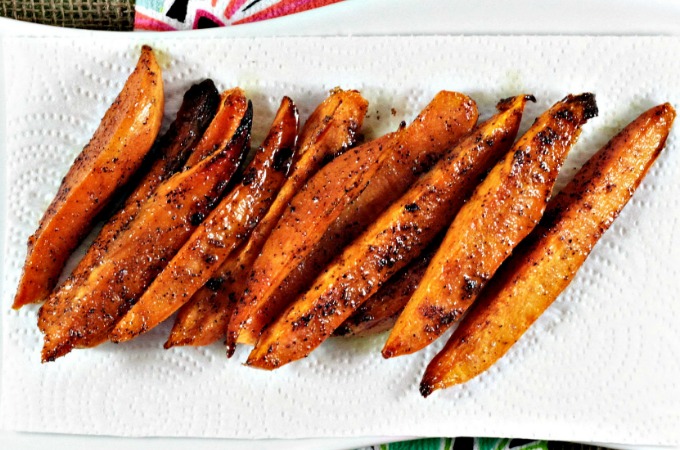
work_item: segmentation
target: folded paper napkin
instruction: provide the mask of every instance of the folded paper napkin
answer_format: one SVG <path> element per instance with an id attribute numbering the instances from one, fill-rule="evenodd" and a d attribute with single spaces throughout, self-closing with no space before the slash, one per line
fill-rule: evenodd
<path id="1" fill-rule="evenodd" d="M 283 94 L 294 98 L 303 121 L 334 86 L 359 89 L 370 103 L 364 130 L 367 140 L 398 127 L 401 120 L 411 121 L 439 89 L 454 89 L 471 95 L 478 103 L 482 118 L 490 116 L 498 99 L 522 93 L 535 94 L 538 103 L 527 106 L 523 129 L 540 113 L 568 93 L 596 92 L 601 114 L 588 123 L 562 170 L 563 179 L 571 177 L 583 162 L 632 119 L 651 106 L 666 101 L 680 107 L 680 40 L 670 37 L 517 37 L 464 36 L 208 39 L 189 32 L 169 39 L 162 33 L 128 35 L 24 39 L 3 37 L 0 67 L 5 77 L 4 111 L 8 133 L 2 155 L 0 213 L 6 227 L 2 257 L 2 379 L 1 426 L 11 430 L 107 435 L 272 438 L 387 436 L 507 436 L 558 440 L 677 445 L 680 441 L 680 357 L 680 301 L 680 182 L 679 123 L 675 127 L 663 152 L 622 214 L 604 235 L 569 288 L 494 367 L 471 381 L 422 399 L 417 388 L 425 366 L 444 343 L 444 339 L 413 355 L 384 361 L 379 352 L 385 336 L 357 339 L 331 339 L 308 357 L 270 373 L 243 367 L 248 348 L 239 348 L 233 360 L 227 361 L 221 344 L 198 348 L 161 349 L 171 324 L 165 324 L 128 343 L 75 351 L 54 363 L 40 364 L 41 335 L 36 327 L 36 306 L 13 311 L 10 307 L 26 251 L 26 243 L 76 155 L 87 141 L 137 60 L 141 44 L 152 45 L 162 62 L 166 96 L 166 122 L 177 110 L 183 93 L 191 84 L 211 76 L 221 90 L 240 85 L 254 104 L 253 145 L 260 144 Z"/>
<path id="2" fill-rule="evenodd" d="M 135 7 L 135 16 L 134 29 L 140 30 L 171 31 L 219 27 L 266 20 L 300 12 L 338 2 L 342 0 L 172 0 L 168 1 L 158 0 L 137 0 Z"/>

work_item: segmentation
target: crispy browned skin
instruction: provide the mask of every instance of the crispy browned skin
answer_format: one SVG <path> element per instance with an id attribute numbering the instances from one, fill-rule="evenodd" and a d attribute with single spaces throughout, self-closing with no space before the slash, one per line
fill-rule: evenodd
<path id="1" fill-rule="evenodd" d="M 428 345 L 460 318 L 474 301 L 478 293 L 516 246 L 536 225 L 542 216 L 559 170 L 567 154 L 579 136 L 582 125 L 598 112 L 593 94 L 583 94 L 578 96 L 569 96 L 541 115 L 478 187 L 468 202 L 463 206 L 448 230 L 443 242 L 430 264 L 420 284 L 397 321 L 382 351 L 384 357 L 388 358 L 414 352 Z"/>
<path id="2" fill-rule="evenodd" d="M 108 334 L 115 323 L 134 303 L 215 205 L 226 187 L 248 145 L 252 116 L 251 107 L 232 141 L 190 169 L 176 174 L 161 184 L 152 195 L 142 206 L 138 214 L 108 250 L 102 262 L 88 274 L 87 278 L 67 295 L 51 297 L 40 310 L 38 323 L 41 331 L 45 334 L 42 361 L 51 361 L 67 353 L 74 347 L 89 347 L 97 345 L 107 338 Z"/>
<path id="3" fill-rule="evenodd" d="M 327 338 L 394 274 L 422 252 L 426 247 L 451 221 L 458 210 L 477 184 L 478 177 L 491 167 L 512 145 L 518 131 L 527 97 L 519 96 L 500 103 L 502 111 L 481 125 L 454 147 L 426 174 L 417 181 L 398 201 L 393 204 L 334 260 L 317 278 L 309 289 L 263 332 L 247 363 L 258 368 L 272 369 L 306 356 Z"/>
<path id="4" fill-rule="evenodd" d="M 551 202 L 541 223 L 503 266 L 443 349 L 427 367 L 420 389 L 425 397 L 437 389 L 465 382 L 485 371 L 501 358 L 569 284 L 599 238 L 608 228 L 628 201 L 663 147 L 675 117 L 675 112 L 669 103 L 650 109 L 630 124 L 585 164 L 569 185 Z"/>
<path id="5" fill-rule="evenodd" d="M 263 328 L 275 318 L 295 297 L 290 295 L 311 281 L 325 263 L 338 253 L 347 240 L 355 236 L 386 207 L 403 193 L 421 172 L 427 169 L 475 125 L 478 111 L 473 100 L 463 94 L 441 91 L 409 126 L 385 137 L 350 150 L 321 169 L 294 198 L 264 246 L 251 271 L 246 292 L 238 303 L 238 311 L 232 318 L 228 340 L 253 343 L 258 338 Z"/>
<path id="6" fill-rule="evenodd" d="M 285 180 L 293 158 L 298 128 L 298 114 L 294 104 L 290 98 L 284 97 L 268 135 L 244 173 L 241 182 L 220 203 L 200 225 L 136 303 L 117 324 L 109 336 L 114 343 L 127 341 L 153 328 L 166 319 L 191 298 L 219 269 L 222 263 L 241 243 L 245 242 L 254 227 L 266 213 Z"/>
<path id="7" fill-rule="evenodd" d="M 216 149 L 225 146 L 227 142 L 231 140 L 244 119 L 248 109 L 248 101 L 242 89 L 238 88 L 234 88 L 224 92 L 220 95 L 217 110 L 212 120 L 201 136 L 201 139 L 189 156 L 184 165 L 184 169 L 192 167 L 211 154 Z"/>
<path id="8" fill-rule="evenodd" d="M 71 166 L 54 199 L 45 213 L 36 232 L 29 238 L 27 257 L 14 301 L 13 308 L 19 308 L 26 304 L 45 300 L 56 284 L 67 259 L 91 228 L 97 216 L 118 191 L 139 168 L 157 136 L 163 116 L 164 100 L 162 74 L 150 47 L 144 46 L 136 67 L 127 80 L 122 90 L 107 111 L 92 138 Z"/>
<path id="9" fill-rule="evenodd" d="M 313 174 L 324 164 L 354 145 L 356 140 L 356 136 L 362 125 L 368 103 L 357 91 L 340 91 L 334 92 L 316 108 L 305 124 L 300 134 L 298 142 L 297 160 L 289 176 L 266 215 L 254 229 L 247 243 L 229 256 L 222 265 L 217 273 L 179 310 L 177 318 L 165 347 L 184 345 L 207 345 L 225 336 L 233 305 L 243 294 L 247 277 L 258 254 L 291 199 L 308 179 Z M 228 355 L 233 353 L 233 346 L 228 349 Z"/>
<path id="10" fill-rule="evenodd" d="M 362 337 L 381 333 L 392 328 L 402 310 L 417 288 L 436 250 L 441 242 L 441 239 L 435 239 L 419 257 L 413 260 L 405 267 L 388 280 L 380 289 L 358 308 L 354 314 L 344 321 L 342 325 L 334 331 L 334 335 L 346 337 Z"/>
<path id="11" fill-rule="evenodd" d="M 136 185 L 123 205 L 105 224 L 83 258 L 65 281 L 56 290 L 52 295 L 65 295 L 71 290 L 99 263 L 109 247 L 119 234 L 135 217 L 144 203 L 161 183 L 180 170 L 194 148 L 200 151 L 199 140 L 204 141 L 201 136 L 215 114 L 218 101 L 218 93 L 212 81 L 207 79 L 201 83 L 193 86 L 185 93 L 184 98 L 176 117 L 166 133 L 158 140 L 150 154 L 153 159 L 149 164 L 149 168 L 136 180 L 130 181 Z M 246 106 L 244 98 L 243 113 Z"/>

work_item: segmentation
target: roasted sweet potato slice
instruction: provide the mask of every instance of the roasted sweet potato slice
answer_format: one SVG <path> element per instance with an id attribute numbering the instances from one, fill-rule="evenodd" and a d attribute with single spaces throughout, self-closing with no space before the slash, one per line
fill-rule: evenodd
<path id="1" fill-rule="evenodd" d="M 89 143 L 84 148 L 69 170 L 52 202 L 45 213 L 36 232 L 29 238 L 27 255 L 22 275 L 14 301 L 13 308 L 19 308 L 26 304 L 45 300 L 56 284 L 68 257 L 91 229 L 97 216 L 119 190 L 141 166 L 157 135 L 162 121 L 164 104 L 162 75 L 151 48 L 145 45 L 135 69 L 127 80 L 122 90 L 107 111 Z"/>
<path id="2" fill-rule="evenodd" d="M 584 165 L 571 182 L 550 203 L 542 221 L 498 272 L 443 349 L 428 366 L 420 387 L 421 393 L 426 396 L 438 389 L 465 382 L 485 371 L 501 358 L 569 284 L 599 238 L 608 228 L 628 201 L 663 147 L 676 114 L 668 103 L 651 109 L 632 122 Z"/>
<path id="3" fill-rule="evenodd" d="M 180 310 L 165 347 L 184 345 L 207 345 L 225 336 L 233 305 L 243 295 L 246 280 L 257 256 L 291 199 L 311 176 L 324 164 L 354 145 L 369 103 L 356 91 L 336 90 L 316 108 L 303 127 L 298 142 L 297 160 L 289 176 L 266 215 L 256 227 L 247 242 L 227 258 L 218 271 Z M 228 354 L 233 353 L 233 347 L 229 347 Z"/>
<path id="4" fill-rule="evenodd" d="M 419 257 L 413 260 L 405 267 L 394 275 L 351 316 L 334 332 L 334 336 L 353 337 L 362 337 L 381 333 L 391 329 L 410 298 L 417 288 L 436 250 L 439 246 L 441 239 L 435 239 Z"/>
<path id="5" fill-rule="evenodd" d="M 113 242 L 100 264 L 89 273 L 86 279 L 66 295 L 52 296 L 40 310 L 38 324 L 45 336 L 42 357 L 43 361 L 51 361 L 67 353 L 74 347 L 92 347 L 104 341 L 117 320 L 123 316 L 181 247 L 201 221 L 217 203 L 239 163 L 248 146 L 252 117 L 252 111 L 250 107 L 233 139 L 225 147 L 219 148 L 210 156 L 188 170 L 176 174 L 161 184 L 145 203 L 121 236 Z"/>
<path id="6" fill-rule="evenodd" d="M 478 111 L 473 100 L 463 94 L 441 91 L 410 125 L 390 135 L 348 151 L 321 169 L 292 200 L 290 206 L 265 244 L 248 280 L 246 293 L 238 303 L 227 338 L 229 342 L 255 342 L 264 328 L 296 297 L 291 295 L 312 280 L 318 272 L 351 238 L 355 236 L 386 207 L 403 193 L 422 171 L 426 170 L 475 125 Z"/>
<path id="7" fill-rule="evenodd" d="M 166 319 L 191 298 L 219 269 L 223 261 L 242 243 L 246 240 L 255 226 L 266 213 L 284 182 L 292 161 L 298 129 L 298 114 L 294 104 L 290 98 L 284 97 L 268 135 L 244 173 L 241 182 L 219 204 L 200 225 L 136 303 L 117 324 L 110 335 L 112 342 L 123 342 L 151 329 Z"/>
<path id="8" fill-rule="evenodd" d="M 397 321 L 382 351 L 386 358 L 412 353 L 426 346 L 438 337 L 463 315 L 476 298 L 478 293 L 516 246 L 536 225 L 542 216 L 559 170 L 568 152 L 576 141 L 583 124 L 598 113 L 593 94 L 583 94 L 576 96 L 568 96 L 539 117 L 502 160 L 490 172 L 458 214 L 449 228 L 443 242 L 430 264 L 420 284 Z"/>
<path id="9" fill-rule="evenodd" d="M 317 278 L 309 289 L 263 332 L 247 363 L 258 368 L 272 369 L 307 355 L 327 338 L 394 274 L 422 252 L 426 247 L 451 221 L 458 210 L 477 184 L 478 178 L 496 162 L 512 146 L 518 131 L 527 97 L 519 96 L 500 103 L 500 112 L 487 121 L 449 150 L 433 169 L 418 180 L 398 201 L 393 204 L 334 260 Z"/>
<path id="10" fill-rule="evenodd" d="M 243 120 L 248 110 L 248 101 L 242 89 L 238 88 L 234 88 L 223 92 L 220 96 L 217 110 L 212 121 L 202 135 L 200 141 L 193 152 L 192 151 L 184 165 L 184 170 L 192 167 L 208 156 L 217 148 L 223 147 L 232 139 Z"/>
<path id="11" fill-rule="evenodd" d="M 218 101 L 218 93 L 212 80 L 207 80 L 192 86 L 185 94 L 182 104 L 168 130 L 157 142 L 149 155 L 148 170 L 140 170 L 141 174 L 134 176 L 140 180 L 131 180 L 135 188 L 126 199 L 121 208 L 106 222 L 87 252 L 67 279 L 58 288 L 53 295 L 61 295 L 72 290 L 79 281 L 84 279 L 91 270 L 98 265 L 106 251 L 119 234 L 137 214 L 144 203 L 161 183 L 179 170 L 196 147 L 204 131 L 214 116 Z"/>

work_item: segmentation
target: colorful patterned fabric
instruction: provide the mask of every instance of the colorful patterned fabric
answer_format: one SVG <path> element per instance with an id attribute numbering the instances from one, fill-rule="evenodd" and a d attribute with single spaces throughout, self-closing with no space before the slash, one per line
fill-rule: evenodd
<path id="1" fill-rule="evenodd" d="M 168 31 L 219 27 L 259 21 L 275 18 L 308 10 L 338 2 L 342 0 L 137 0 L 135 8 L 135 16 L 134 29 L 140 30 Z"/>
<path id="2" fill-rule="evenodd" d="M 420 439 L 373 446 L 356 450 L 548 450 L 548 446 L 547 441 L 532 441 L 490 438 L 430 438 L 428 439 Z"/>

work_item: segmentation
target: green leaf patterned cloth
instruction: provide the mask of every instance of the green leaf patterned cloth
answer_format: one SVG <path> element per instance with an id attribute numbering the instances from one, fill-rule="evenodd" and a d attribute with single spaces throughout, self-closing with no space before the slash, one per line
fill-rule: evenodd
<path id="1" fill-rule="evenodd" d="M 494 438 L 428 438 L 397 442 L 358 449 L 356 450 L 548 450 L 548 445 L 547 441 L 529 441 Z"/>

